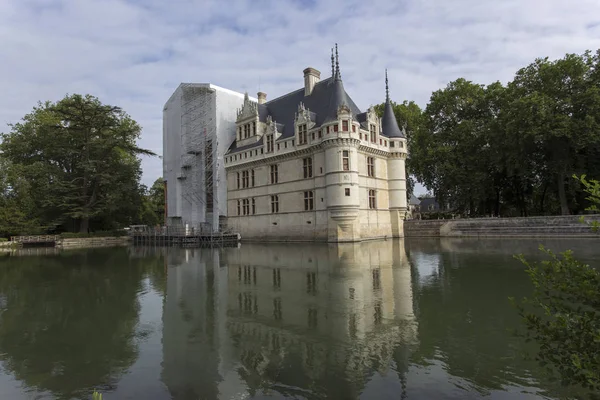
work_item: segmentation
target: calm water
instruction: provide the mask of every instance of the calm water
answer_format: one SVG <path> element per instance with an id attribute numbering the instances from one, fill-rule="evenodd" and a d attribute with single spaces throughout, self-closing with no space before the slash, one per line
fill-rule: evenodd
<path id="1" fill-rule="evenodd" d="M 339 245 L 244 244 L 240 248 L 216 250 L 128 248 L 57 252 L 41 249 L 15 256 L 0 253 L 0 399 L 87 399 L 94 387 L 104 393 L 104 399 L 262 399 L 266 398 L 395 399 L 524 399 L 553 398 L 570 393 L 554 384 L 526 355 L 536 349 L 510 333 L 521 322 L 506 298 L 527 296 L 532 290 L 522 265 L 511 257 L 516 252 L 538 257 L 538 240 L 457 240 L 389 241 Z M 593 264 L 600 254 L 598 240 L 543 241 L 555 250 L 574 249 L 579 258 Z"/>

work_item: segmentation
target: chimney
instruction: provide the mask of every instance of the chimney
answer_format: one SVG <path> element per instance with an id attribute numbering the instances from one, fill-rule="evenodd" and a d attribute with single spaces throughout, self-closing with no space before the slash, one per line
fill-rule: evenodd
<path id="1" fill-rule="evenodd" d="M 320 72 L 314 68 L 308 67 L 303 71 L 304 75 L 305 91 L 305 96 L 307 96 L 311 94 L 313 90 L 315 85 L 320 81 Z"/>
<path id="2" fill-rule="evenodd" d="M 258 100 L 258 104 L 264 104 L 266 101 L 267 94 L 263 92 L 258 92 L 257 94 Z"/>

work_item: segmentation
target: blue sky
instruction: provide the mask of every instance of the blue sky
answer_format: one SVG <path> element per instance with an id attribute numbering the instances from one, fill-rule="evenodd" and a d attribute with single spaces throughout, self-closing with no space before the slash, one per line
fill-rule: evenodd
<path id="1" fill-rule="evenodd" d="M 309 66 L 319 69 L 326 77 L 330 70 L 330 47 L 339 42 L 341 71 L 346 89 L 361 109 L 384 100 L 383 70 L 388 67 L 392 100 L 411 100 L 425 106 L 431 92 L 460 77 L 481 83 L 509 80 L 517 69 L 540 57 L 558 58 L 569 52 L 579 53 L 600 48 L 600 0 L 501 0 L 403 0 L 399 1 L 309 0 L 246 1 L 176 0 L 0 0 L 0 131 L 7 131 L 6 123 L 15 123 L 40 100 L 58 100 L 68 93 L 91 93 L 107 103 L 122 107 L 144 127 L 140 145 L 161 154 L 162 144 L 162 106 L 180 82 L 210 82 L 230 89 L 255 95 L 259 86 L 271 99 L 303 85 L 302 69 Z M 161 160 L 143 159 L 144 182 L 149 184 L 162 173 Z"/>

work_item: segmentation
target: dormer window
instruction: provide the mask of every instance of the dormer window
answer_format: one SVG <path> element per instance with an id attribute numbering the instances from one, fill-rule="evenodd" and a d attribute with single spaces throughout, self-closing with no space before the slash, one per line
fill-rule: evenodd
<path id="1" fill-rule="evenodd" d="M 267 138 L 267 152 L 273 152 L 274 150 L 274 142 L 273 135 L 268 135 Z"/>
<path id="2" fill-rule="evenodd" d="M 376 143 L 376 125 L 374 124 L 370 124 L 370 140 L 372 143 Z"/>
<path id="3" fill-rule="evenodd" d="M 342 131 L 347 132 L 349 129 L 348 121 L 347 120 L 343 120 L 342 123 Z"/>
<path id="4" fill-rule="evenodd" d="M 252 122 L 252 135 L 256 135 L 256 122 L 254 122 L 256 121 Z"/>
<path id="5" fill-rule="evenodd" d="M 299 137 L 298 141 L 299 145 L 306 144 L 307 142 L 307 125 L 305 124 L 303 124 L 298 126 L 298 133 Z"/>

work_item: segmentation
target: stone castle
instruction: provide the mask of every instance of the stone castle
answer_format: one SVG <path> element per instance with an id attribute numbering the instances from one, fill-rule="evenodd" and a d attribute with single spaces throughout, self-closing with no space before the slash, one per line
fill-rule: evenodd
<path id="1" fill-rule="evenodd" d="M 223 156 L 227 183 L 227 225 L 248 240 L 284 240 L 344 242 L 403 236 L 403 223 L 407 207 L 405 162 L 408 150 L 405 132 L 399 128 L 391 105 L 386 71 L 386 98 L 383 118 L 379 118 L 372 107 L 363 113 L 345 91 L 340 72 L 337 45 L 334 57 L 332 50 L 332 77 L 321 80 L 321 73 L 312 67 L 304 70 L 304 87 L 266 102 L 266 94 L 259 92 L 257 103 L 246 95 L 235 124 L 235 139 Z"/>

